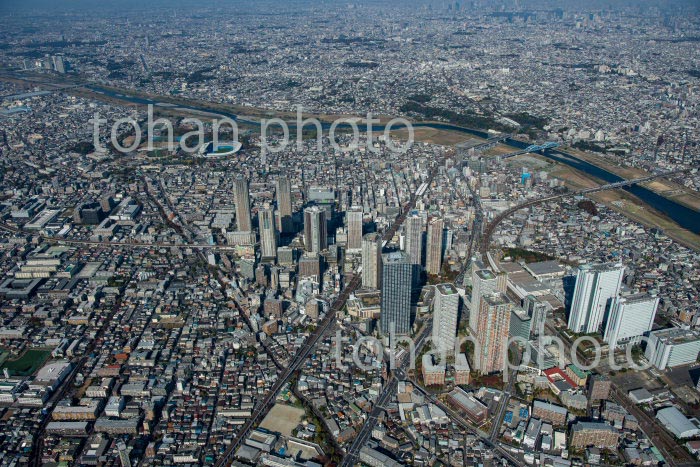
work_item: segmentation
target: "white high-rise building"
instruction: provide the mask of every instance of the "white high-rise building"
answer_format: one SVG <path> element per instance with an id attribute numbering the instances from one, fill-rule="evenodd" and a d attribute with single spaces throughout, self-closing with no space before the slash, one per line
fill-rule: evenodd
<path id="1" fill-rule="evenodd" d="M 428 224 L 427 238 L 426 261 L 426 269 L 428 274 L 435 275 L 439 275 L 441 271 L 442 265 L 443 241 L 443 234 L 444 224 L 443 219 L 435 218 Z"/>
<path id="2" fill-rule="evenodd" d="M 408 254 L 410 263 L 416 265 L 421 265 L 423 241 L 423 235 L 422 218 L 417 212 L 413 212 L 405 219 L 405 246 L 404 250 Z"/>
<path id="3" fill-rule="evenodd" d="M 645 350 L 645 357 L 650 363 L 660 370 L 693 363 L 697 361 L 700 350 L 700 332 L 693 330 L 686 330 L 678 328 L 669 328 L 650 332 L 648 343 Z"/>
<path id="4" fill-rule="evenodd" d="M 506 292 L 507 276 L 503 274 L 496 275 L 491 271 L 487 269 L 472 269 L 472 288 L 470 309 L 469 318 L 469 327 L 473 335 L 477 330 L 479 318 L 479 314 L 481 307 L 481 300 L 482 296 L 498 292 Z"/>
<path id="5" fill-rule="evenodd" d="M 609 264 L 581 265 L 578 270 L 573 298 L 567 327 L 576 333 L 590 333 L 599 332 L 602 323 L 611 300 L 619 295 L 624 274 L 624 265 L 610 263 Z"/>
<path id="6" fill-rule="evenodd" d="M 259 212 L 259 227 L 260 233 L 261 253 L 263 258 L 275 258 L 277 251 L 276 231 L 274 213 L 273 209 L 268 204 Z"/>
<path id="7" fill-rule="evenodd" d="M 357 207 L 353 207 L 346 212 L 347 242 L 347 247 L 348 251 L 360 251 L 362 247 L 363 212 L 361 208 Z"/>
<path id="8" fill-rule="evenodd" d="M 524 308 L 531 319 L 531 338 L 538 338 L 544 331 L 549 305 L 543 301 L 538 301 L 536 297 L 532 295 L 528 295 L 524 300 Z"/>
<path id="9" fill-rule="evenodd" d="M 608 318 L 605 326 L 604 339 L 613 351 L 619 345 L 625 346 L 638 343 L 642 335 L 652 329 L 660 298 L 646 294 L 637 294 L 625 296 L 614 297 L 611 302 Z"/>
<path id="10" fill-rule="evenodd" d="M 377 289 L 381 289 L 381 271 L 382 273 L 381 262 L 382 240 L 380 235 L 376 233 L 369 233 L 362 238 L 362 285 L 364 288 Z"/>
<path id="11" fill-rule="evenodd" d="M 435 285 L 435 293 L 433 305 L 433 323 L 432 332 L 433 342 L 440 350 L 445 352 L 449 355 L 453 355 L 456 338 L 459 303 L 460 297 L 454 285 L 448 283 Z"/>

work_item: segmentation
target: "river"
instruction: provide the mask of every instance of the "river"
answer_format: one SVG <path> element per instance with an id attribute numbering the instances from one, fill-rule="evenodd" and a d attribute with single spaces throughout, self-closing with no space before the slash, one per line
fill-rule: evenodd
<path id="1" fill-rule="evenodd" d="M 700 213 L 686 206 L 669 199 L 639 185 L 632 185 L 622 188 L 632 194 L 654 209 L 664 214 L 682 227 L 700 235 Z M 258 121 L 215 109 L 204 107 L 165 103 L 150 99 L 127 95 L 97 86 L 86 86 L 91 90 L 117 99 L 142 105 L 150 104 L 162 109 L 183 109 L 201 112 L 209 112 L 218 114 L 249 125 L 261 125 Z M 614 183 L 625 179 L 603 168 L 577 158 L 567 153 L 553 149 L 542 151 L 545 157 L 570 166 L 585 173 L 609 183 Z M 471 129 L 446 123 L 416 122 L 412 124 L 415 129 L 421 127 L 460 132 L 481 138 L 487 138 L 492 135 L 485 131 Z M 527 147 L 531 144 L 509 138 L 504 143 L 521 150 Z M 386 125 L 372 125 L 372 132 L 383 132 Z M 324 129 L 329 129 L 331 124 L 324 122 L 322 125 Z M 289 122 L 288 127 L 297 128 L 295 123 Z M 400 129 L 402 125 L 396 125 L 391 129 Z M 340 124 L 337 128 L 342 128 L 347 125 Z"/>

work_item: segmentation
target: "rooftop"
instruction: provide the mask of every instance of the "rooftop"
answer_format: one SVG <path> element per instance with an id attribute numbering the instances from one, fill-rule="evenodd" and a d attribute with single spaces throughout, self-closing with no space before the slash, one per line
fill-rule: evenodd
<path id="1" fill-rule="evenodd" d="M 528 270 L 534 275 L 557 274 L 564 274 L 565 270 L 557 261 L 552 260 L 550 261 L 545 261 L 528 263 L 524 266 Z"/>
<path id="2" fill-rule="evenodd" d="M 408 258 L 407 254 L 401 251 L 398 251 L 389 253 L 382 255 L 382 259 L 384 264 L 396 263 L 394 264 L 406 263 L 408 262 Z"/>
<path id="3" fill-rule="evenodd" d="M 572 431 L 601 430 L 613 432 L 617 433 L 619 431 L 612 426 L 605 423 L 597 422 L 589 422 L 579 421 L 572 426 Z"/>
<path id="4" fill-rule="evenodd" d="M 483 296 L 483 299 L 488 305 L 493 306 L 503 305 L 511 303 L 511 301 L 505 294 L 501 292 L 490 294 Z"/>
<path id="5" fill-rule="evenodd" d="M 436 285 L 437 290 L 439 291 L 441 295 L 448 295 L 455 294 L 458 292 L 457 291 L 453 284 L 447 283 L 445 284 L 440 284 Z"/>
<path id="6" fill-rule="evenodd" d="M 600 272 L 605 272 L 618 270 L 623 268 L 623 265 L 620 263 L 598 263 L 596 264 L 584 264 L 579 266 L 579 270 L 585 271 Z"/>
<path id="7" fill-rule="evenodd" d="M 486 269 L 476 270 L 476 275 L 483 280 L 491 280 L 496 278 L 494 277 L 496 277 L 492 271 Z"/>
<path id="8" fill-rule="evenodd" d="M 674 345 L 682 344 L 700 340 L 700 332 L 688 329 L 673 328 L 669 328 L 651 332 L 651 335 L 657 338 L 667 345 L 673 344 Z"/>
<path id="9" fill-rule="evenodd" d="M 568 412 L 566 408 L 544 401 L 538 400 L 533 401 L 533 408 L 539 408 L 557 413 L 566 415 Z"/>

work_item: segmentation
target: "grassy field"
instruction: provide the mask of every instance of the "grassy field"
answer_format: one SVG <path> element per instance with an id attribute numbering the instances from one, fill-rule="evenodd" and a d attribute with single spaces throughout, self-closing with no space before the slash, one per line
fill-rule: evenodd
<path id="1" fill-rule="evenodd" d="M 446 146 L 454 146 L 458 144 L 472 139 L 479 140 L 477 137 L 464 133 L 454 131 L 442 130 L 432 128 L 420 127 L 416 127 L 414 130 L 414 135 L 415 141 Z M 404 129 L 391 131 L 391 135 L 396 137 L 401 140 L 407 140 L 408 136 L 408 131 Z"/>
<path id="2" fill-rule="evenodd" d="M 483 155 L 488 157 L 488 155 L 492 157 L 510 153 L 517 150 L 513 147 L 502 144 L 497 144 L 497 145 L 484 151 L 483 150 Z"/>
<path id="3" fill-rule="evenodd" d="M 38 370 L 48 358 L 50 355 L 50 350 L 30 349 L 18 358 L 14 360 L 8 359 L 5 360 L 2 365 L 1 370 L 8 369 L 11 376 L 29 376 Z"/>

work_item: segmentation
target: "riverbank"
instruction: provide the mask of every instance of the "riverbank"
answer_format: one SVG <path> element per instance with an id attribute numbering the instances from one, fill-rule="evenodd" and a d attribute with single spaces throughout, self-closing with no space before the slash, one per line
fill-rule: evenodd
<path id="1" fill-rule="evenodd" d="M 623 190 L 618 189 L 594 193 L 587 196 L 593 200 L 649 228 L 658 228 L 675 241 L 696 251 L 700 251 L 700 236 L 686 229 L 682 228 L 667 216 L 651 207 L 635 196 Z M 583 172 L 561 163 L 555 163 L 550 169 L 549 174 L 562 180 L 569 189 L 577 191 L 583 189 L 595 187 L 607 183 Z M 552 161 L 544 156 L 536 155 L 537 160 L 551 163 Z"/>
<path id="2" fill-rule="evenodd" d="M 646 225 L 661 228 L 680 243 L 699 250 L 700 244 L 695 238 L 700 234 L 700 213 L 694 207 L 695 193 L 677 192 L 677 196 L 683 198 L 685 203 L 677 202 L 643 186 L 633 185 L 624 189 L 626 202 L 621 199 L 613 199 L 612 195 L 595 195 L 613 209 L 622 209 L 623 214 Z M 207 102 L 173 96 L 155 96 L 137 91 L 72 82 L 59 84 L 73 84 L 73 87 L 61 91 L 85 97 L 125 105 L 156 105 L 163 112 L 219 112 L 223 115 L 237 120 L 240 124 L 259 125 L 257 118 L 278 117 L 290 122 L 290 128 L 295 128 L 295 112 L 278 112 L 232 105 Z M 482 139 L 488 137 L 488 132 L 465 128 L 441 122 L 420 121 L 413 123 L 416 141 L 451 146 L 470 139 Z M 544 157 L 569 167 L 577 172 L 597 185 L 619 181 L 625 177 L 576 155 L 556 150 L 546 150 Z M 491 150 L 495 154 L 509 152 L 513 148 L 524 149 L 529 143 L 510 139 Z M 303 118 L 319 118 L 326 130 L 330 125 L 329 120 L 346 116 L 325 114 L 321 115 L 305 114 Z M 374 131 L 384 131 L 384 125 L 390 117 L 384 116 L 373 127 Z M 564 171 L 562 177 L 571 179 L 567 182 L 575 186 L 569 171 Z M 37 86 L 41 77 L 33 76 L 31 83 Z M 394 131 L 399 137 L 407 132 L 398 128 Z M 668 186 L 663 182 L 659 182 L 655 187 Z M 623 190 L 614 190 L 620 197 Z M 18 77 L 9 77 L 15 82 Z M 55 87 L 56 83 L 49 83 Z"/>
<path id="3" fill-rule="evenodd" d="M 700 193 L 693 190 L 671 180 L 663 178 L 659 178 L 649 182 L 640 185 L 664 197 L 672 200 L 689 208 L 700 212 Z M 626 179 L 647 177 L 652 174 L 642 169 L 624 166 L 620 158 L 616 156 L 604 156 L 566 147 L 565 151 L 585 161 L 593 164 Z"/>

